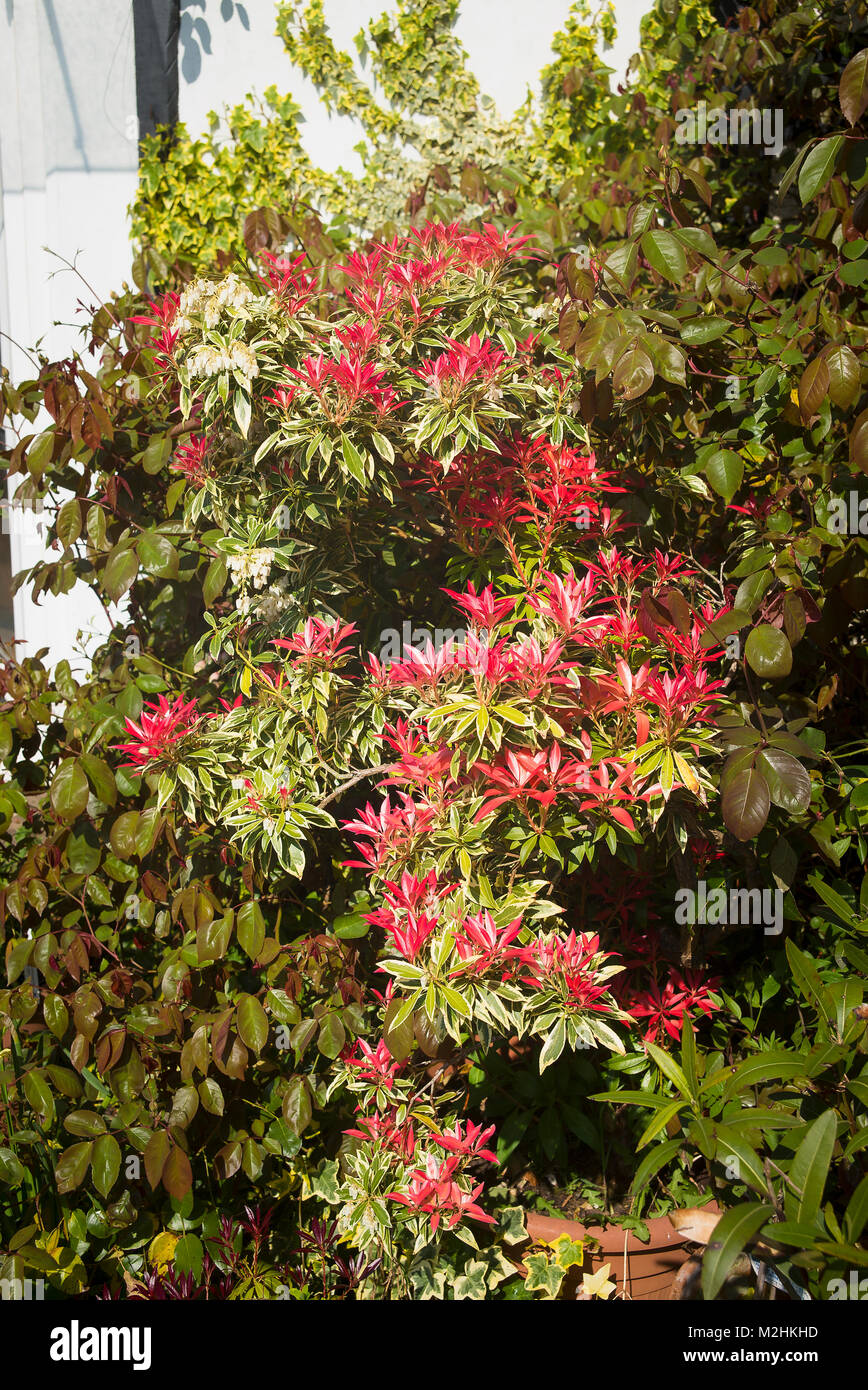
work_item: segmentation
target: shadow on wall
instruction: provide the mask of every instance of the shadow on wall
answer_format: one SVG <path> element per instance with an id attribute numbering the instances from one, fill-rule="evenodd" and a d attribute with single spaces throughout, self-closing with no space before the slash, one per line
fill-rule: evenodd
<path id="1" fill-rule="evenodd" d="M 194 84 L 201 74 L 203 54 L 211 55 L 211 31 L 206 14 L 210 0 L 181 0 L 181 12 L 179 35 L 181 54 L 181 75 L 187 84 Z M 221 20 L 227 23 L 237 17 L 244 29 L 250 31 L 250 22 L 246 7 L 237 0 L 220 0 L 219 9 Z M 211 2 L 211 14 L 217 7 Z M 193 14 L 193 10 L 200 10 L 202 14 Z"/>

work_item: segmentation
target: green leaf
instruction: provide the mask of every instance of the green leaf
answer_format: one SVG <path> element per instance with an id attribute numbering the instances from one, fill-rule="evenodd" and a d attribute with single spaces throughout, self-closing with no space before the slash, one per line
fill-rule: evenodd
<path id="1" fill-rule="evenodd" d="M 767 782 L 772 803 L 794 815 L 806 811 L 811 801 L 811 779 L 803 765 L 790 754 L 775 748 L 765 748 L 757 761 L 757 767 L 763 774 Z"/>
<path id="2" fill-rule="evenodd" d="M 334 1059 L 339 1055 L 346 1043 L 346 1030 L 337 1012 L 331 1012 L 321 1021 L 317 1041 L 317 1048 L 320 1053 L 330 1059 Z"/>
<path id="3" fill-rule="evenodd" d="M 55 437 L 54 429 L 53 428 L 35 437 L 27 451 L 27 468 L 33 478 L 40 478 L 44 472 L 53 452 Z"/>
<path id="4" fill-rule="evenodd" d="M 862 49 L 849 61 L 840 78 L 838 93 L 841 110 L 851 127 L 858 123 L 868 104 L 868 49 Z"/>
<path id="5" fill-rule="evenodd" d="M 100 758 L 88 753 L 82 753 L 80 760 L 80 765 L 84 770 L 97 797 L 108 807 L 113 807 L 117 799 L 117 788 L 114 774 L 107 764 Z"/>
<path id="6" fill-rule="evenodd" d="M 117 1178 L 120 1169 L 121 1151 L 116 1139 L 110 1134 L 102 1134 L 94 1143 L 91 1162 L 93 1181 L 98 1191 L 103 1197 L 107 1197 Z"/>
<path id="7" fill-rule="evenodd" d="M 0 1181 L 7 1186 L 14 1188 L 20 1186 L 26 1177 L 27 1172 L 12 1150 L 6 1147 L 0 1147 Z"/>
<path id="8" fill-rule="evenodd" d="M 60 819 L 66 822 L 71 822 L 84 812 L 88 804 L 89 794 L 88 780 L 77 759 L 69 758 L 62 762 L 51 783 L 50 796 L 51 805 Z"/>
<path id="9" fill-rule="evenodd" d="M 401 1014 L 406 1012 L 404 1002 L 399 998 L 391 1001 L 386 1012 L 383 1028 L 383 1038 L 390 1053 L 397 1061 L 403 1061 L 410 1055 L 415 1045 L 415 1027 L 411 1008 L 408 1015 L 401 1021 L 397 1022 Z"/>
<path id="10" fill-rule="evenodd" d="M 829 394 L 834 404 L 843 409 L 848 409 L 859 399 L 862 389 L 859 362 L 852 350 L 846 345 L 837 345 L 823 350 L 829 373 Z"/>
<path id="11" fill-rule="evenodd" d="M 55 1037 L 62 1039 L 67 1030 L 69 1017 L 67 1009 L 62 999 L 57 995 L 49 995 L 44 998 L 43 1005 L 43 1011 L 46 1024 Z"/>
<path id="12" fill-rule="evenodd" d="M 716 493 L 728 504 L 743 482 L 744 462 L 739 454 L 730 449 L 721 449 L 714 452 L 705 466 L 705 472 L 709 482 Z"/>
<path id="13" fill-rule="evenodd" d="M 224 1113 L 224 1098 L 219 1084 L 212 1078 L 205 1078 L 199 1084 L 197 1091 L 199 1099 L 204 1110 L 211 1114 L 219 1116 Z"/>
<path id="14" fill-rule="evenodd" d="M 283 1097 L 282 1112 L 284 1120 L 293 1134 L 300 1137 L 312 1120 L 312 1105 L 310 1091 L 306 1078 L 299 1076 L 293 1076 L 289 1083 Z"/>
<path id="15" fill-rule="evenodd" d="M 226 563 L 222 556 L 216 556 L 210 563 L 203 582 L 203 598 L 206 608 L 210 608 L 214 601 L 222 592 L 225 586 L 228 572 Z"/>
<path id="16" fill-rule="evenodd" d="M 55 1105 L 53 1096 L 44 1075 L 38 1071 L 31 1071 L 25 1075 L 23 1085 L 24 1093 L 31 1108 L 37 1116 L 41 1128 L 46 1129 L 53 1123 L 55 1116 Z"/>
<path id="17" fill-rule="evenodd" d="M 168 461 L 172 451 L 172 438 L 168 435 L 154 436 L 149 442 L 142 456 L 142 466 L 148 475 L 154 475 L 160 471 Z"/>
<path id="18" fill-rule="evenodd" d="M 848 1241 L 855 1243 L 859 1241 L 865 1226 L 868 1221 L 868 1174 L 860 1182 L 849 1201 L 844 1218 L 844 1228 Z"/>
<path id="19" fill-rule="evenodd" d="M 824 354 L 819 354 L 806 367 L 800 379 L 798 390 L 799 405 L 803 421 L 807 423 L 817 414 L 822 403 L 830 391 L 831 381 L 830 371 Z"/>
<path id="20" fill-rule="evenodd" d="M 179 1239 L 174 1249 L 173 1258 L 173 1265 L 175 1274 L 192 1274 L 197 1283 L 201 1278 L 204 1255 L 204 1249 L 201 1239 L 195 1234 L 189 1231 Z"/>
<path id="21" fill-rule="evenodd" d="M 836 135 L 820 141 L 810 152 L 800 169 L 798 179 L 799 196 L 803 205 L 812 199 L 825 188 L 831 177 L 844 141 L 843 135 Z"/>
<path id="22" fill-rule="evenodd" d="M 630 1191 L 634 1195 L 638 1195 L 657 1172 L 678 1153 L 684 1143 L 684 1137 L 680 1134 L 671 1140 L 667 1140 L 651 1149 L 640 1162 L 633 1175 Z"/>
<path id="23" fill-rule="evenodd" d="M 56 527 L 57 536 L 65 548 L 69 549 L 82 533 L 82 519 L 81 506 L 78 498 L 69 498 L 59 509 L 57 514 Z"/>
<path id="24" fill-rule="evenodd" d="M 191 1165 L 188 1157 L 180 1147 L 173 1145 L 162 1169 L 161 1179 L 165 1190 L 178 1201 L 182 1200 L 192 1188 L 193 1178 Z"/>
<path id="25" fill-rule="evenodd" d="M 640 242 L 642 254 L 654 270 L 677 285 L 681 285 L 687 275 L 687 261 L 683 246 L 668 230 L 651 230 L 644 233 Z"/>
<path id="26" fill-rule="evenodd" d="M 171 1143 L 167 1133 L 163 1130 L 157 1130 L 151 1136 L 145 1148 L 144 1155 L 145 1172 L 150 1185 L 153 1190 L 160 1181 L 164 1167 L 170 1151 Z"/>
<path id="27" fill-rule="evenodd" d="M 689 1083 L 682 1067 L 669 1054 L 650 1042 L 647 1046 L 647 1051 L 658 1067 L 664 1074 L 678 1089 L 685 1100 L 690 1101 L 693 1097 Z"/>
<path id="28" fill-rule="evenodd" d="M 264 945 L 266 930 L 265 924 L 258 901 L 252 900 L 243 904 L 237 914 L 236 932 L 238 941 L 252 961 L 256 961 L 261 953 Z"/>
<path id="29" fill-rule="evenodd" d="M 236 1026 L 242 1042 L 257 1054 L 261 1053 L 268 1036 L 268 1019 L 262 1006 L 257 998 L 248 994 L 241 994 L 236 1005 Z"/>
<path id="30" fill-rule="evenodd" d="M 102 587 L 114 602 L 118 602 L 132 585 L 138 572 L 138 559 L 133 549 L 127 546 L 113 550 L 101 576 Z"/>
<path id="31" fill-rule="evenodd" d="M 623 400 L 634 400 L 646 392 L 654 381 L 654 367 L 648 354 L 640 347 L 634 346 L 620 357 L 615 367 L 612 378 L 613 389 Z"/>
<path id="32" fill-rule="evenodd" d="M 361 912 L 345 914 L 335 919 L 332 925 L 333 933 L 340 939 L 356 939 L 366 936 L 370 929 L 370 925 L 365 919 L 365 914 Z"/>
<path id="33" fill-rule="evenodd" d="M 819 1116 L 809 1127 L 795 1155 L 789 1171 L 789 1182 L 797 1189 L 799 1196 L 788 1183 L 785 1193 L 785 1214 L 787 1221 L 812 1225 L 818 1216 L 837 1134 L 837 1119 L 834 1111 L 828 1110 Z"/>
<path id="34" fill-rule="evenodd" d="M 87 1172 L 93 1148 L 93 1140 L 73 1145 L 65 1150 L 55 1167 L 55 1176 L 59 1192 L 63 1194 L 73 1191 L 80 1186 Z"/>
<path id="35" fill-rule="evenodd" d="M 728 1074 L 724 1091 L 724 1099 L 730 1100 L 749 1088 L 764 1085 L 771 1080 L 788 1079 L 808 1074 L 809 1063 L 806 1057 L 780 1049 L 754 1054 L 738 1064 L 734 1072 Z"/>
<path id="36" fill-rule="evenodd" d="M 558 1059 L 563 1051 L 566 1041 L 566 1027 L 563 1019 L 559 1019 L 548 1035 L 541 1050 L 539 1061 L 539 1070 L 540 1074 Z"/>
<path id="37" fill-rule="evenodd" d="M 178 554 L 176 548 L 166 536 L 154 531 L 142 533 L 136 543 L 136 550 L 143 569 L 148 573 L 157 577 L 176 577 L 178 572 Z"/>
<path id="38" fill-rule="evenodd" d="M 343 459 L 347 469 L 363 490 L 367 487 L 367 481 L 363 459 L 348 436 L 342 434 L 341 439 Z"/>
<path id="39" fill-rule="evenodd" d="M 856 928 L 859 920 L 847 902 L 821 879 L 815 872 L 806 879 L 808 884 L 845 925 Z"/>
<path id="40" fill-rule="evenodd" d="M 715 1299 L 735 1261 L 746 1245 L 774 1213 L 774 1208 L 769 1204 L 741 1203 L 727 1210 L 713 1230 L 703 1257 L 702 1270 L 702 1290 L 704 1299 L 708 1301 Z"/>
<path id="41" fill-rule="evenodd" d="M 684 1099 L 680 1097 L 669 1102 L 659 1109 L 649 1122 L 637 1141 L 636 1145 L 637 1151 L 642 1149 L 648 1142 L 667 1127 L 672 1120 L 678 1117 L 681 1110 L 685 1104 Z"/>
<path id="42" fill-rule="evenodd" d="M 732 322 L 727 319 L 711 316 L 704 316 L 699 318 L 683 322 L 681 329 L 681 337 L 683 342 L 689 346 L 695 346 L 702 345 L 720 338 L 732 327 Z"/>
<path id="43" fill-rule="evenodd" d="M 835 1009 L 812 961 L 788 938 L 785 944 L 786 955 L 796 983 L 801 993 L 816 1009 L 827 1025 L 831 1025 L 835 1016 Z"/>

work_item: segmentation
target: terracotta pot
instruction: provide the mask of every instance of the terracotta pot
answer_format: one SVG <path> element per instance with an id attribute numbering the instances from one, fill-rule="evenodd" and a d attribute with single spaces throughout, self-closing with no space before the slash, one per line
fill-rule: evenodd
<path id="1" fill-rule="evenodd" d="M 577 1242 L 592 1237 L 600 1244 L 585 1252 L 585 1260 L 581 1268 L 581 1273 L 592 1273 L 608 1262 L 610 1268 L 609 1278 L 617 1284 L 617 1296 L 637 1300 L 668 1300 L 678 1271 L 688 1258 L 688 1241 L 677 1233 L 667 1216 L 646 1221 L 650 1234 L 650 1243 L 644 1244 L 635 1235 L 615 1225 L 604 1227 L 587 1227 L 570 1219 L 527 1213 L 526 1227 L 531 1240 L 551 1242 L 564 1233 Z"/>

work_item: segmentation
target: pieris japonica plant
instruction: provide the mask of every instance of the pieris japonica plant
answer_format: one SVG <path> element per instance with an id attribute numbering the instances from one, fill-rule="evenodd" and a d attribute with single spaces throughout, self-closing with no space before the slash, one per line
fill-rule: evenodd
<path id="1" fill-rule="evenodd" d="M 183 497 L 186 523 L 211 550 L 209 629 L 199 654 L 221 696 L 209 710 L 165 695 L 129 725 L 118 752 L 153 791 L 157 807 L 224 838 L 227 853 L 300 879 L 325 837 L 341 832 L 355 843 L 356 919 L 374 931 L 378 958 L 366 992 L 364 1035 L 340 1048 L 328 1089 L 357 1096 L 359 1121 L 347 1134 L 335 1192 L 342 1231 L 368 1250 L 421 1252 L 452 1229 L 473 1242 L 466 1222 L 487 1222 L 476 1167 L 492 1158 L 489 1128 L 461 1120 L 461 1055 L 495 1037 L 533 1040 L 542 1072 L 568 1049 L 595 1047 L 621 1054 L 635 1017 L 612 993 L 624 963 L 569 906 L 569 876 L 600 861 L 634 864 L 672 796 L 704 805 L 711 789 L 712 733 L 724 683 L 711 624 L 721 616 L 702 575 L 675 553 L 641 553 L 618 507 L 624 481 L 599 466 L 583 425 L 575 363 L 558 348 L 547 306 L 535 307 L 516 271 L 533 250 L 524 237 L 434 224 L 353 254 L 324 284 L 300 258 L 262 255 L 254 273 L 194 282 L 137 317 L 149 332 L 156 390 L 174 396 L 189 431 L 173 457 L 172 505 Z M 386 650 L 383 637 L 406 623 L 435 625 L 447 612 L 458 630 Z M 287 960 L 276 943 L 267 960 L 267 1009 L 289 994 Z M 431 1058 L 444 1043 L 453 1055 L 451 1084 L 430 1077 Z"/>

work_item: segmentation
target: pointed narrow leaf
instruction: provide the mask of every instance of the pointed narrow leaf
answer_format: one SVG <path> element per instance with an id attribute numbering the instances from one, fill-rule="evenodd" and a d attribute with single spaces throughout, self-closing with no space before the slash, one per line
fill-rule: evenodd
<path id="1" fill-rule="evenodd" d="M 702 1264 L 702 1290 L 704 1299 L 710 1301 L 715 1299 L 735 1261 L 746 1245 L 775 1212 L 771 1204 L 742 1203 L 727 1210 L 715 1227 L 705 1251 Z"/>

